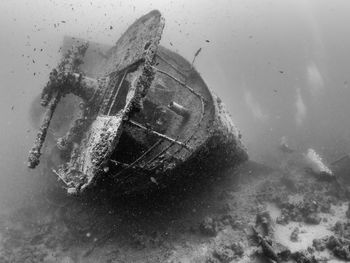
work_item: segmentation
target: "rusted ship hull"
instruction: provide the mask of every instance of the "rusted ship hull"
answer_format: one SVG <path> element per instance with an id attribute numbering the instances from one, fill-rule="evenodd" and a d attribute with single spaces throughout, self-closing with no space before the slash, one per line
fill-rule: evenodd
<path id="1" fill-rule="evenodd" d="M 138 20 L 123 34 L 114 47 L 85 42 L 71 38 L 66 38 L 63 47 L 66 54 L 55 75 L 50 80 L 42 95 L 43 99 L 48 101 L 48 112 L 29 159 L 29 166 L 34 167 L 38 162 L 41 147 L 54 110 L 61 97 L 71 93 L 81 98 L 83 107 L 81 117 L 73 123 L 67 135 L 59 140 L 58 147 L 63 153 L 62 162 L 54 169 L 71 193 L 82 193 L 85 189 L 98 185 L 102 180 L 111 183 L 115 192 L 120 193 L 138 192 L 169 185 L 171 181 L 177 180 L 178 171 L 192 166 L 197 169 L 227 165 L 235 165 L 247 159 L 247 153 L 240 140 L 239 132 L 232 122 L 219 98 L 212 94 L 201 77 L 189 62 L 179 55 L 159 45 L 164 23 L 159 11 L 153 11 Z M 75 47 L 72 52 L 71 46 Z"/>

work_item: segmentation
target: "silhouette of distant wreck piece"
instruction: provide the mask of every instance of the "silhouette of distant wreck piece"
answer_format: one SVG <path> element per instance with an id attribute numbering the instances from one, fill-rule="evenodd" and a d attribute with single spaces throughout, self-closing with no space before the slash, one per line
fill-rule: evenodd
<path id="1" fill-rule="evenodd" d="M 168 185 L 173 181 L 181 178 L 178 172 L 190 176 L 194 170 L 206 171 L 207 167 L 218 167 L 222 165 L 236 165 L 248 158 L 246 151 L 240 141 L 240 134 L 232 122 L 219 98 L 212 94 L 196 70 L 181 56 L 159 45 L 164 23 L 160 13 L 155 10 L 140 18 L 130 26 L 113 47 L 66 37 L 62 49 L 65 55 L 58 67 L 51 72 L 49 80 L 42 93 L 42 105 L 47 107 L 42 124 L 28 159 L 28 166 L 33 169 L 38 165 L 42 147 L 55 109 L 63 97 L 68 94 L 73 94 L 81 100 L 79 117 L 74 121 L 66 135 L 58 140 L 56 150 L 61 152 L 61 163 L 52 168 L 65 185 L 69 193 L 82 193 L 86 188 L 96 187 L 101 183 L 113 185 L 113 191 L 121 194 L 147 191 Z"/>

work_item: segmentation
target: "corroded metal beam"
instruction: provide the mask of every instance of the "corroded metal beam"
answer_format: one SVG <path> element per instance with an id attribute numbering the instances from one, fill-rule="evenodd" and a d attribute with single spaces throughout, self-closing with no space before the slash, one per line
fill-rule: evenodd
<path id="1" fill-rule="evenodd" d="M 179 141 L 169 137 L 163 134 L 157 132 L 151 129 L 147 128 L 144 126 L 143 125 L 131 120 L 128 120 L 127 123 L 132 125 L 133 126 L 143 130 L 168 141 L 179 145 L 189 150 L 192 150 L 192 148 L 183 143 Z"/>
<path id="2" fill-rule="evenodd" d="M 178 115 L 182 116 L 184 118 L 188 118 L 190 115 L 190 111 L 188 109 L 181 105 L 173 101 L 168 105 L 168 108 L 174 112 Z"/>
<path id="3" fill-rule="evenodd" d="M 35 168 L 39 163 L 39 159 L 41 155 L 41 149 L 45 140 L 47 133 L 48 128 L 50 124 L 52 117 L 57 105 L 60 100 L 61 97 L 59 93 L 56 93 L 49 102 L 47 111 L 46 111 L 40 128 L 38 133 L 33 147 L 30 151 L 28 159 L 28 167 L 31 168 Z"/>
<path id="4" fill-rule="evenodd" d="M 44 143 L 50 123 L 57 105 L 62 97 L 70 93 L 81 97 L 83 101 L 92 104 L 92 99 L 94 99 L 99 90 L 99 85 L 97 80 L 84 77 L 83 75 L 79 73 L 79 67 L 81 64 L 88 46 L 87 42 L 79 46 L 76 46 L 67 52 L 62 60 L 56 68 L 51 71 L 49 81 L 42 91 L 41 100 L 42 106 L 47 107 L 43 120 L 35 141 L 34 145 L 29 154 L 28 161 L 28 168 L 35 168 L 39 163 L 39 159 L 41 155 L 41 149 Z"/>
<path id="5" fill-rule="evenodd" d="M 195 91 L 192 87 L 188 86 L 188 85 L 172 75 L 167 72 L 164 71 L 156 67 L 152 66 L 152 67 L 155 71 L 163 74 L 167 76 L 177 82 L 181 85 L 187 89 L 192 93 L 198 97 L 202 100 L 205 101 L 202 95 Z"/>

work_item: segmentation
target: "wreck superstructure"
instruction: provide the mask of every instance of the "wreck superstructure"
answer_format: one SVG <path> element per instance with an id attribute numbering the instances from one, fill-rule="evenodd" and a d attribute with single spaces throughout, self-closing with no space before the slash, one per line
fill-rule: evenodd
<path id="1" fill-rule="evenodd" d="M 63 49 L 65 55 L 58 68 L 52 71 L 49 81 L 42 94 L 42 105 L 48 108 L 34 146 L 30 153 L 28 166 L 33 168 L 38 164 L 42 146 L 54 111 L 61 98 L 68 94 L 73 94 L 81 98 L 80 115 L 72 124 L 67 134 L 57 141 L 57 147 L 62 154 L 62 163 L 56 167 L 56 174 L 66 185 L 70 192 L 79 193 L 103 180 L 108 178 L 117 192 L 123 193 L 144 191 L 152 187 L 166 186 L 171 180 L 176 179 L 176 171 L 195 163 L 203 166 L 214 158 L 217 165 L 229 163 L 233 165 L 247 159 L 247 154 L 240 140 L 240 134 L 233 124 L 219 98 L 212 94 L 201 77 L 189 62 L 179 55 L 159 45 L 164 25 L 163 19 L 158 11 L 153 11 L 139 19 L 123 34 L 114 47 L 107 46 L 72 38 L 65 38 Z"/>

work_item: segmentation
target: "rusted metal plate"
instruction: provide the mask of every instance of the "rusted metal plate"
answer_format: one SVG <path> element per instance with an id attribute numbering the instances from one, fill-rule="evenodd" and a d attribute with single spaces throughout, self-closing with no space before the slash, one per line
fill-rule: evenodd
<path id="1" fill-rule="evenodd" d="M 114 116 L 98 116 L 91 126 L 89 131 L 90 137 L 80 155 L 78 162 L 81 166 L 81 172 L 85 175 L 87 179 L 85 184 L 88 185 L 91 181 L 95 175 L 98 169 L 100 169 L 113 152 L 114 148 L 118 141 L 122 131 L 122 115 L 118 115 Z"/>
<path id="2" fill-rule="evenodd" d="M 108 59 L 105 64 L 105 69 L 107 74 L 121 70 L 129 65 L 133 64 L 139 60 L 144 59 L 146 54 L 152 56 L 158 47 L 164 25 L 163 20 L 159 11 L 154 10 L 134 22 L 120 38 L 114 47 L 108 51 L 106 55 Z"/>

